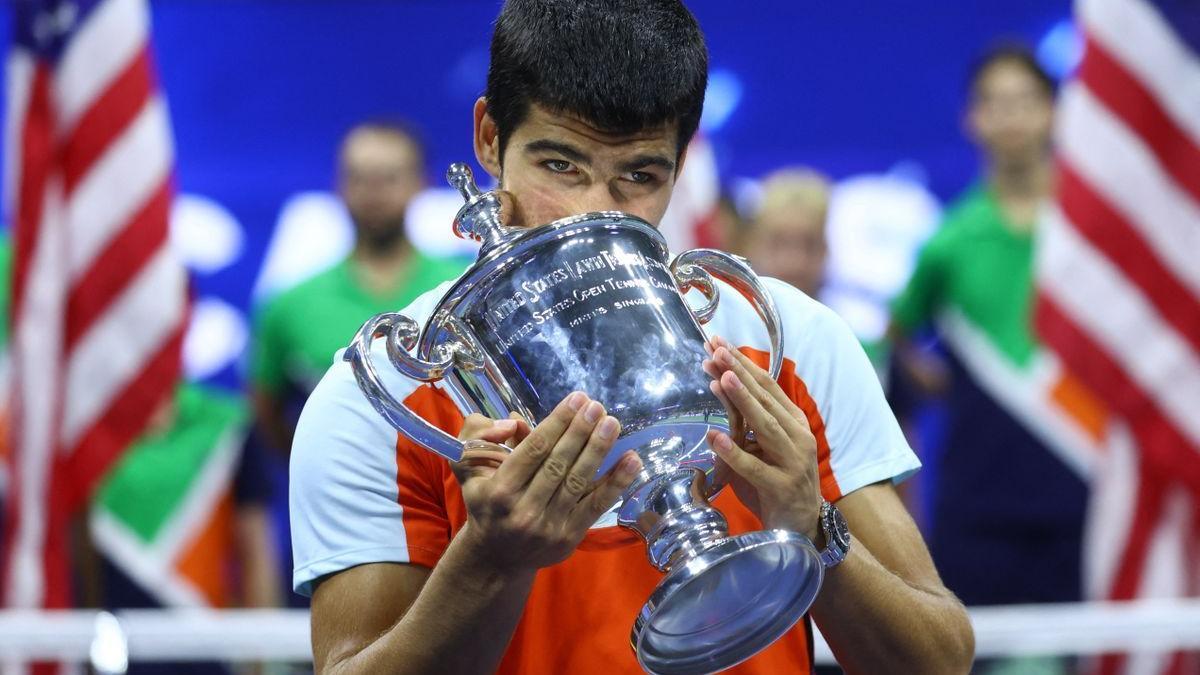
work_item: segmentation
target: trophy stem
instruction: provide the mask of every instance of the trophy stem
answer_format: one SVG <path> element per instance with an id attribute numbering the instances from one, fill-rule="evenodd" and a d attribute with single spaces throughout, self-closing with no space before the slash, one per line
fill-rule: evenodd
<path id="1" fill-rule="evenodd" d="M 708 474 L 700 468 L 666 461 L 666 456 L 643 448 L 644 474 L 626 493 L 618 522 L 638 532 L 646 542 L 650 563 L 667 574 L 637 616 L 630 636 L 640 663 L 648 672 L 660 675 L 715 672 L 732 666 L 765 648 L 803 617 L 818 593 L 825 572 L 813 544 L 803 535 L 782 530 L 763 530 L 730 537 L 726 518 L 707 502 L 712 490 Z"/>
<path id="2" fill-rule="evenodd" d="M 706 494 L 708 482 L 704 472 L 695 468 L 686 468 L 651 477 L 643 486 L 635 487 L 633 492 L 642 497 L 640 501 L 641 509 L 636 518 L 623 524 L 638 532 L 645 539 L 651 563 L 661 571 L 668 571 L 679 562 L 684 561 L 717 544 L 727 536 L 728 528 L 726 520 L 721 513 L 709 505 Z"/>

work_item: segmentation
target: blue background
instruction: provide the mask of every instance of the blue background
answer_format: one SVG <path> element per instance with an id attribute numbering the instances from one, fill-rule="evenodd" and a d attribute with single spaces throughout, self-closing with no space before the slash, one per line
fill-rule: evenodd
<path id="1" fill-rule="evenodd" d="M 174 124 L 180 190 L 213 198 L 234 214 L 246 232 L 245 249 L 232 266 L 196 278 L 197 290 L 245 309 L 281 204 L 295 192 L 332 187 L 335 148 L 345 129 L 364 117 L 400 114 L 423 128 L 431 151 L 431 181 L 452 161 L 470 157 L 471 105 L 484 88 L 491 23 L 500 5 L 496 0 L 313 0 L 269 1 L 159 0 L 151 3 L 157 62 Z M 723 177 L 758 176 L 784 164 L 809 163 L 836 176 L 883 171 L 904 160 L 922 167 L 931 190 L 945 201 L 976 177 L 977 159 L 961 130 L 965 80 L 970 63 L 997 37 L 1014 36 L 1036 46 L 1070 12 L 1067 1 L 1017 0 L 959 3 L 921 0 L 899 3 L 692 0 L 689 4 L 708 36 L 713 73 L 741 96 L 729 119 L 710 133 Z M 0 39 L 8 41 L 11 6 L 0 8 Z M 216 379 L 236 386 L 236 368 L 227 368 Z"/>

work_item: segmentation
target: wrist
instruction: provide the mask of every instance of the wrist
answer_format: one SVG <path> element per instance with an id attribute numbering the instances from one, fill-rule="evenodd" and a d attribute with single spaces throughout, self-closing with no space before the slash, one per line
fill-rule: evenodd
<path id="1" fill-rule="evenodd" d="M 450 549 L 454 549 L 456 561 L 464 573 L 481 580 L 494 580 L 498 581 L 532 579 L 536 574 L 537 568 L 522 564 L 520 559 L 512 560 L 498 553 L 495 546 L 490 545 L 485 536 L 469 520 L 451 542 Z"/>
<path id="2" fill-rule="evenodd" d="M 822 544 L 818 545 L 818 550 L 823 563 L 827 569 L 838 565 L 846 558 L 851 547 L 851 535 L 846 520 L 837 507 L 830 502 L 822 501 L 819 514 Z"/>
<path id="3" fill-rule="evenodd" d="M 824 544 L 824 536 L 820 524 L 820 507 L 818 503 L 813 509 L 806 509 L 801 513 L 794 513 L 778 518 L 765 518 L 763 524 L 767 529 L 784 529 L 804 535 L 820 550 Z"/>

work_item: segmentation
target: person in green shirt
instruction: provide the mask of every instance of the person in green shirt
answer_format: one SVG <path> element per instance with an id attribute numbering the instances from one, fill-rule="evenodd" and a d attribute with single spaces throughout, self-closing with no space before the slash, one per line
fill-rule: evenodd
<path id="1" fill-rule="evenodd" d="M 425 166 L 423 148 L 413 133 L 398 125 L 374 122 L 358 125 L 349 132 L 342 143 L 339 160 L 339 190 L 355 228 L 356 242 L 349 256 L 342 262 L 266 302 L 256 314 L 249 378 L 259 431 L 268 443 L 285 454 L 290 447 L 294 423 L 288 416 L 290 392 L 306 397 L 329 366 L 337 350 L 345 347 L 364 321 L 377 313 L 400 310 L 424 291 L 463 272 L 465 261 L 436 259 L 418 252 L 405 237 L 405 215 L 408 205 L 424 186 Z"/>
<path id="2" fill-rule="evenodd" d="M 1026 50 L 1006 46 L 987 54 L 972 74 L 967 129 L 985 154 L 985 178 L 948 209 L 943 224 L 922 250 L 910 282 L 894 303 L 890 330 L 899 370 L 927 394 L 945 394 L 948 427 L 932 494 L 930 549 L 946 584 L 968 605 L 1078 601 L 1082 595 L 1081 548 L 1087 489 L 1078 469 L 1063 459 L 1070 455 L 1039 376 L 1049 359 L 1036 338 L 1031 318 L 1035 224 L 1053 193 L 1050 147 L 1055 85 Z M 934 322 L 947 352 L 944 359 L 913 347 L 912 336 Z"/>

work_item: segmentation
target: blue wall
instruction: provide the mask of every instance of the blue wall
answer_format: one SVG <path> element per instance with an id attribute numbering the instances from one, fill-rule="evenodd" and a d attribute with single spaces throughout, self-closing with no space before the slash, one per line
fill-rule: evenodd
<path id="1" fill-rule="evenodd" d="M 244 308 L 282 202 L 296 191 L 330 187 L 335 146 L 344 129 L 362 117 L 399 113 L 425 129 L 432 151 L 432 180 L 451 161 L 470 157 L 471 104 L 484 86 L 490 25 L 500 4 L 494 0 L 236 0 L 156 0 L 152 5 L 158 65 L 174 121 L 180 189 L 215 199 L 232 212 L 246 232 L 246 249 L 230 267 L 197 279 L 198 290 Z M 689 4 L 708 33 L 714 70 L 739 102 L 725 123 L 711 134 L 725 176 L 755 176 L 786 163 L 804 162 L 839 176 L 887 169 L 903 159 L 922 165 L 934 192 L 947 199 L 973 178 L 977 160 L 959 130 L 965 72 L 975 55 L 998 35 L 1014 35 L 1035 44 L 1070 11 L 1065 0 L 997 0 L 963 3 L 935 1 L 826 3 L 783 1 L 692 0 Z M 0 5 L 0 40 L 7 40 L 10 8 Z M 219 379 L 236 382 L 232 369 Z"/>

